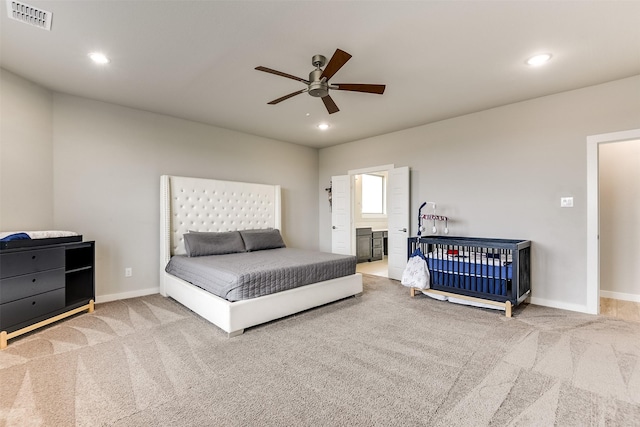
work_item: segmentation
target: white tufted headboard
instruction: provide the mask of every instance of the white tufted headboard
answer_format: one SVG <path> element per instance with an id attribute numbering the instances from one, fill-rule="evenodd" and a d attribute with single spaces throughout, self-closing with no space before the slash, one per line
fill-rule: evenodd
<path id="1" fill-rule="evenodd" d="M 160 237 L 162 270 L 172 255 L 185 254 L 183 235 L 189 231 L 210 231 L 214 232 L 266 228 L 281 228 L 281 190 L 279 185 L 269 185 L 163 175 L 161 179 L 161 224 Z"/>

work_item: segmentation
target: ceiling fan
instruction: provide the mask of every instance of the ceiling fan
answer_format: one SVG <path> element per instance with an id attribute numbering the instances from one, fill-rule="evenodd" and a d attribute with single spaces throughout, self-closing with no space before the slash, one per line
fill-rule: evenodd
<path id="1" fill-rule="evenodd" d="M 292 79 L 306 84 L 307 88 L 294 92 L 267 103 L 273 105 L 277 104 L 292 97 L 306 92 L 315 97 L 321 97 L 329 114 L 337 113 L 339 109 L 329 94 L 329 90 L 339 90 L 379 94 L 383 94 L 385 89 L 385 85 L 373 84 L 357 84 L 329 83 L 329 79 L 341 69 L 344 65 L 352 56 L 346 52 L 337 49 L 327 64 L 326 57 L 322 55 L 314 55 L 312 58 L 312 64 L 317 68 L 310 72 L 308 80 L 262 66 L 259 66 L 254 69 L 261 71 Z"/>

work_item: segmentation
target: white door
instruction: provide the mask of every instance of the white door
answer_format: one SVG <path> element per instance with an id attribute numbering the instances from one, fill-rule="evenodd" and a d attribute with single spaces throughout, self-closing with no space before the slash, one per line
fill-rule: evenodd
<path id="1" fill-rule="evenodd" d="M 340 254 L 351 255 L 351 236 L 352 232 L 351 227 L 351 196 L 350 175 L 344 175 L 342 176 L 332 176 L 332 183 L 332 252 Z"/>
<path id="2" fill-rule="evenodd" d="M 388 174 L 387 193 L 388 235 L 388 272 L 389 278 L 393 279 L 400 280 L 407 262 L 407 240 L 409 236 L 410 216 L 409 167 L 402 167 L 390 170 Z"/>

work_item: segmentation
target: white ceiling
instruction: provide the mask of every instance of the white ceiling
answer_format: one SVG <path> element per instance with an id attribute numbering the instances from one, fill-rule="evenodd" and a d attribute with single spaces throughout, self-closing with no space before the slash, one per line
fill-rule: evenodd
<path id="1" fill-rule="evenodd" d="M 640 1 L 314 1 L 151 1 L 87 0 L 83 1 L 29 0 L 25 3 L 53 12 L 52 32 L 43 30 L 7 19 L 6 0 L 2 0 L 0 66 L 52 90 L 188 119 L 243 132 L 314 147 L 324 147 L 403 129 L 489 108 L 640 74 Z M 304 93 L 272 107 L 267 102 L 305 87 L 302 83 L 255 70 L 260 65 L 307 79 L 312 68 L 311 58 L 315 53 L 331 57 L 337 47 L 354 56 L 330 81 L 334 82 L 387 84 L 384 96 L 332 90 L 331 95 L 341 111 L 329 116 L 321 100 Z M 530 54 L 552 52 L 553 60 L 542 68 L 530 68 L 524 62 Z M 112 58 L 108 66 L 96 66 L 86 55 L 97 49 Z M 323 133 L 315 127 L 323 120 L 332 127 Z"/>

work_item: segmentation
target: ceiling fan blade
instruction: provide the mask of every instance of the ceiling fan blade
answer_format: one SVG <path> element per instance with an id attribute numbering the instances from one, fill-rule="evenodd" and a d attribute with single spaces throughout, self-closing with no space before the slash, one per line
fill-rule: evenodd
<path id="1" fill-rule="evenodd" d="M 383 94 L 385 90 L 386 86 L 385 85 L 371 84 L 345 84 L 339 83 L 337 84 L 331 84 L 330 89 L 361 92 L 377 94 Z"/>
<path id="2" fill-rule="evenodd" d="M 339 111 L 339 109 L 333 100 L 329 95 L 326 96 L 321 98 L 325 105 L 325 106 L 330 115 Z"/>
<path id="3" fill-rule="evenodd" d="M 302 78 L 298 77 L 285 73 L 265 67 L 261 66 L 259 66 L 254 69 L 261 71 L 269 73 L 288 78 L 305 83 L 305 84 L 309 84 L 309 81 Z"/>
<path id="4" fill-rule="evenodd" d="M 297 91 L 284 96 L 280 98 L 274 100 L 270 102 L 267 103 L 270 105 L 274 105 L 278 103 L 288 99 L 299 94 L 303 93 L 308 91 L 308 89 L 303 89 L 298 91 Z"/>
<path id="5" fill-rule="evenodd" d="M 339 49 L 336 50 L 322 73 L 321 78 L 325 77 L 328 81 L 352 56 L 352 55 Z"/>

